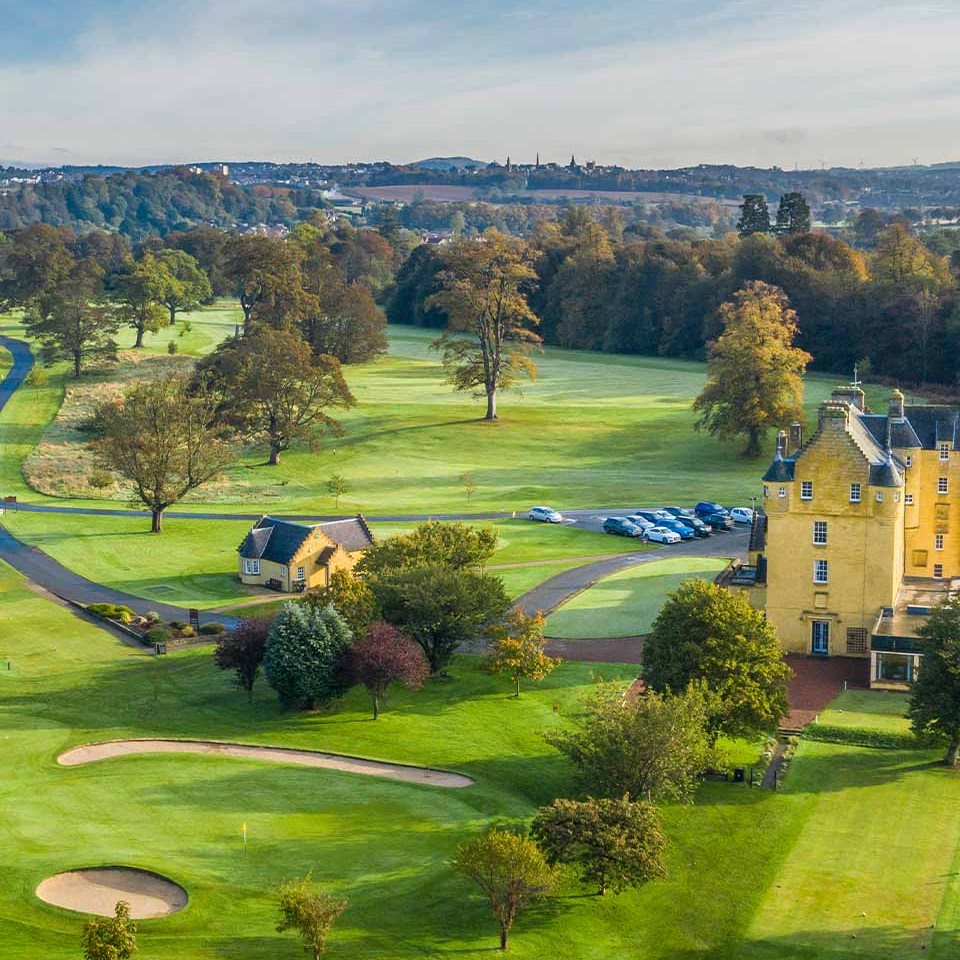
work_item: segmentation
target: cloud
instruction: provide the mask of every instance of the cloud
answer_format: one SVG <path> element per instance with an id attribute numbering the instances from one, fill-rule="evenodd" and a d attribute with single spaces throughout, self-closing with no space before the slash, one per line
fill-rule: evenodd
<path id="1" fill-rule="evenodd" d="M 520 159 L 577 156 L 652 167 L 717 162 L 818 166 L 826 163 L 899 163 L 917 155 L 926 162 L 960 157 L 960 138 L 953 122 L 960 106 L 960 69 L 953 40 L 960 30 L 960 9 L 923 3 L 799 0 L 774 6 L 756 0 L 595 1 L 593 5 L 529 0 L 520 8 L 501 0 L 462 4 L 425 0 L 273 0 L 212 0 L 191 4 L 173 0 L 163 5 L 141 4 L 126 18 L 103 17 L 86 23 L 60 58 L 0 64 L 0 127 L 37 155 L 54 134 L 78 162 L 141 163 L 215 159 L 406 159 L 453 152 Z"/>

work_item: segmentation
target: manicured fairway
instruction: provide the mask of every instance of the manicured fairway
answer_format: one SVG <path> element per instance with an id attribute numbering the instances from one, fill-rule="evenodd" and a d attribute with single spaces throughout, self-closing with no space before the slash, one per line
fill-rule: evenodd
<path id="1" fill-rule="evenodd" d="M 562 639 L 638 636 L 648 633 L 668 594 L 685 580 L 697 577 L 711 579 L 728 564 L 724 558 L 678 557 L 647 562 L 604 578 L 585 591 L 575 596 L 547 618 L 547 635 Z"/>
<path id="2" fill-rule="evenodd" d="M 369 720 L 366 696 L 354 691 L 332 712 L 305 716 L 281 712 L 266 688 L 249 705 L 211 665 L 207 648 L 154 659 L 130 649 L 27 589 L 16 575 L 0 565 L 0 654 L 14 669 L 0 672 L 5 771 L 0 798 L 0 957 L 76 958 L 82 917 L 37 902 L 32 892 L 42 877 L 75 867 L 116 863 L 153 869 L 184 885 L 191 897 L 186 909 L 170 918 L 140 924 L 143 960 L 292 960 L 303 955 L 297 942 L 276 934 L 271 890 L 280 879 L 312 871 L 316 880 L 350 899 L 329 954 L 334 958 L 477 957 L 489 955 L 496 934 L 483 904 L 453 874 L 448 863 L 457 844 L 492 822 L 524 822 L 539 804 L 570 788 L 568 768 L 542 739 L 542 731 L 563 722 L 597 671 L 608 677 L 628 676 L 624 667 L 566 663 L 541 686 L 511 700 L 508 685 L 479 671 L 469 657 L 456 662 L 452 681 L 431 683 L 420 693 L 397 692 L 380 722 Z M 512 953 L 518 957 L 605 960 L 610 957 L 670 958 L 736 941 L 775 870 L 781 848 L 797 830 L 806 801 L 710 783 L 695 806 L 666 808 L 670 879 L 651 888 L 613 898 L 583 897 L 576 883 L 517 923 Z M 55 756 L 80 743 L 131 736 L 182 736 L 331 750 L 461 771 L 478 781 L 472 788 L 443 790 L 328 771 L 209 756 L 131 756 L 75 768 L 58 767 Z M 244 857 L 239 834 L 247 821 L 250 841 Z M 734 891 L 728 880 L 735 869 L 740 882 Z"/>

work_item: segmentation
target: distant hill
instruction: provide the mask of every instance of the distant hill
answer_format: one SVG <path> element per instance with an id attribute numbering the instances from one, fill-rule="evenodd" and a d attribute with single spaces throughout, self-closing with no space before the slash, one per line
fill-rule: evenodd
<path id="1" fill-rule="evenodd" d="M 411 166 L 430 170 L 438 170 L 445 171 L 451 168 L 455 168 L 459 170 L 472 166 L 477 167 L 485 167 L 488 161 L 482 161 L 462 156 L 454 157 L 436 157 L 430 158 L 413 163 Z"/>

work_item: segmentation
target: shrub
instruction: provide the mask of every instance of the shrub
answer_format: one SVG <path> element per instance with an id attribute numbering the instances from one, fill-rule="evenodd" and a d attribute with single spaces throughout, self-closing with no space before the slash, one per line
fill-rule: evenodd
<path id="1" fill-rule="evenodd" d="M 173 355 L 177 353 L 178 348 L 175 341 L 172 340 L 168 342 L 167 351 L 169 355 Z"/>
<path id="2" fill-rule="evenodd" d="M 225 632 L 225 626 L 218 622 L 210 622 L 202 625 L 199 632 L 205 635 L 217 635 Z"/>
<path id="3" fill-rule="evenodd" d="M 170 626 L 175 629 L 179 631 L 188 626 L 186 622 L 179 620 L 170 620 Z"/>
<path id="4" fill-rule="evenodd" d="M 172 635 L 168 629 L 161 627 L 156 627 L 146 632 L 145 637 L 146 641 L 151 644 L 167 642 Z"/>
<path id="5" fill-rule="evenodd" d="M 179 628 L 178 632 L 181 637 L 188 638 L 192 638 L 197 636 L 197 631 L 191 626 L 185 626 L 180 628 Z"/>
<path id="6" fill-rule="evenodd" d="M 103 489 L 112 485 L 114 479 L 111 473 L 101 470 L 96 470 L 89 475 L 88 482 L 89 486 L 98 489 Z"/>
<path id="7" fill-rule="evenodd" d="M 145 616 L 146 620 L 151 623 L 159 623 L 160 619 L 160 615 L 155 611 L 148 611 Z"/>
<path id="8" fill-rule="evenodd" d="M 126 606 L 109 603 L 95 603 L 87 606 L 88 611 L 105 618 L 119 621 L 123 623 L 128 623 L 132 622 L 136 615 L 134 611 Z"/>
<path id="9" fill-rule="evenodd" d="M 804 730 L 803 737 L 807 740 L 845 744 L 868 747 L 892 749 L 915 749 L 923 743 L 911 732 L 885 731 L 868 728 L 850 727 L 841 727 L 824 724 L 812 723 Z"/>

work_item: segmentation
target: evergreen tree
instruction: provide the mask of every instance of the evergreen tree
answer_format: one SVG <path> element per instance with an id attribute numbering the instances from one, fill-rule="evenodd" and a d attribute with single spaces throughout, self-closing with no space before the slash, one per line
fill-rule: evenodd
<path id="1" fill-rule="evenodd" d="M 766 197 L 761 194 L 746 194 L 743 198 L 743 202 L 740 206 L 741 216 L 737 226 L 737 231 L 740 237 L 746 237 L 756 233 L 769 233 L 771 229 L 770 215 Z"/>
<path id="2" fill-rule="evenodd" d="M 785 235 L 810 232 L 812 223 L 811 210 L 803 194 L 798 192 L 787 192 L 780 197 L 776 220 L 776 232 L 780 235 Z"/>

